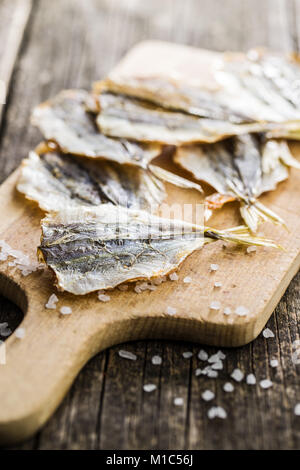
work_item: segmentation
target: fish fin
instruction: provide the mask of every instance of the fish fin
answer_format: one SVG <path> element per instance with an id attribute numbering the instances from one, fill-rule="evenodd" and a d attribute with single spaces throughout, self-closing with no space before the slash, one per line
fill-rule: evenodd
<path id="1" fill-rule="evenodd" d="M 295 158 L 292 154 L 286 141 L 282 141 L 280 144 L 280 158 L 283 163 L 288 166 L 298 169 L 300 169 L 300 161 Z"/>
<path id="2" fill-rule="evenodd" d="M 242 217 L 251 231 L 251 232 L 255 233 L 257 231 L 258 225 L 262 222 L 266 221 L 270 221 L 277 225 L 281 225 L 286 228 L 287 228 L 286 224 L 283 219 L 270 209 L 258 201 L 256 200 L 255 202 L 248 204 L 242 201 L 241 200 L 240 212 Z"/>
<path id="3" fill-rule="evenodd" d="M 195 189 L 201 193 L 203 193 L 202 187 L 198 184 L 187 179 L 179 176 L 174 173 L 164 169 L 156 165 L 149 164 L 151 165 L 148 165 L 149 170 L 158 178 L 163 181 L 170 183 L 178 187 L 186 189 Z"/>
<path id="4" fill-rule="evenodd" d="M 284 250 L 284 248 L 272 240 L 252 234 L 248 227 L 242 225 L 240 226 L 223 230 L 218 230 L 205 227 L 205 236 L 212 239 L 218 239 L 239 244 L 261 246 L 272 247 Z"/>
<path id="5" fill-rule="evenodd" d="M 236 200 L 236 197 L 232 195 L 224 195 L 217 192 L 206 197 L 205 199 L 208 209 L 212 209 L 213 210 L 222 208 L 224 204 L 228 202 L 232 202 L 232 201 Z"/>

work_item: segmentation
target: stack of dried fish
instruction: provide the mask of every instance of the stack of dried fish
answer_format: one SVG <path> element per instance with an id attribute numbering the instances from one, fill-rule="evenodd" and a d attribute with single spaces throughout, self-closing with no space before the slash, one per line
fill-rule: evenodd
<path id="1" fill-rule="evenodd" d="M 96 83 L 92 94 L 82 90 L 65 90 L 54 98 L 36 107 L 32 116 L 32 123 L 40 128 L 45 140 L 23 163 L 17 189 L 29 199 L 36 201 L 47 214 L 42 221 L 42 238 L 38 256 L 55 272 L 58 288 L 80 295 L 97 290 L 115 287 L 123 282 L 162 276 L 176 269 L 187 256 L 207 243 L 221 239 L 241 244 L 276 246 L 273 242 L 250 234 L 249 229 L 255 233 L 259 221 L 268 219 L 283 224 L 281 218 L 257 200 L 258 195 L 275 188 L 278 183 L 288 177 L 287 166 L 300 167 L 290 153 L 286 142 L 281 140 L 267 140 L 273 135 L 296 135 L 300 118 L 296 93 L 289 88 L 299 70 L 296 62 L 262 53 L 254 55 L 222 55 L 221 67 L 214 71 L 215 80 L 218 85 L 214 91 L 177 82 L 173 78 L 153 77 L 125 77 L 114 74 L 104 81 Z M 208 183 L 218 191 L 205 199 L 209 210 L 220 207 L 229 200 L 240 200 L 242 216 L 249 227 L 238 227 L 222 231 L 187 223 L 180 220 L 170 220 L 153 215 L 153 208 L 157 208 L 166 196 L 164 181 L 186 188 L 192 188 L 202 192 L 200 185 L 154 165 L 151 161 L 161 153 L 165 145 L 177 146 L 174 159 L 197 179 Z"/>

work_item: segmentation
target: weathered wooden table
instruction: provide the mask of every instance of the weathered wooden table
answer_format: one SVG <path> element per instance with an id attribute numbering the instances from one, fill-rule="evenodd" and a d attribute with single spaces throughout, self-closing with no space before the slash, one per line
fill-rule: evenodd
<path id="1" fill-rule="evenodd" d="M 112 348 L 98 355 L 83 369 L 63 403 L 41 432 L 18 448 L 29 449 L 230 449 L 294 449 L 300 447 L 300 417 L 294 416 L 294 405 L 300 401 L 299 366 L 292 361 L 292 343 L 299 338 L 300 292 L 300 274 L 291 284 L 267 325 L 275 334 L 275 338 L 265 339 L 262 335 L 250 345 L 238 349 L 226 351 L 225 370 L 220 373 L 218 379 L 195 377 L 195 370 L 199 364 L 197 357 L 199 345 L 154 341 L 133 343 L 121 346 L 137 355 L 137 361 L 129 361 L 118 356 L 119 347 Z M 2 182 L 35 145 L 39 139 L 39 133 L 29 125 L 30 110 L 36 104 L 64 88 L 73 87 L 89 88 L 92 81 L 104 76 L 131 46 L 143 39 L 160 39 L 220 50 L 245 50 L 254 46 L 261 45 L 284 51 L 298 50 L 300 42 L 300 0 L 163 0 L 51 0 L 0 0 L 0 80 L 5 80 L 7 87 L 7 103 L 0 107 L 0 173 Z M 274 387 L 266 390 L 245 383 L 237 384 L 233 393 L 224 393 L 223 386 L 229 373 L 236 367 L 256 375 L 258 379 L 271 378 Z M 211 404 L 202 400 L 201 395 L 206 388 L 216 393 L 216 403 L 227 409 L 228 417 L 224 420 L 208 420 L 207 412 Z M 13 330 L 22 320 L 22 312 L 5 299 L 1 298 L 0 309 L 0 322 L 7 321 Z M 149 395 L 142 388 L 145 383 L 157 384 L 157 390 Z M 151 359 L 156 353 L 163 358 L 162 365 L 152 365 Z M 174 406 L 174 397 L 183 397 L 184 406 Z M 183 359 L 183 351 L 194 351 L 192 359 Z M 275 368 L 270 367 L 270 359 L 277 359 L 279 365 Z M 204 347 L 210 355 L 217 349 Z"/>

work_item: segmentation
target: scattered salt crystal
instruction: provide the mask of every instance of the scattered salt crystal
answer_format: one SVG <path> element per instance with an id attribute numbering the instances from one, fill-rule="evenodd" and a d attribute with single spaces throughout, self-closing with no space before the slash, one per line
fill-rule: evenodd
<path id="1" fill-rule="evenodd" d="M 158 277 L 152 280 L 152 283 L 157 286 L 166 281 L 166 276 L 161 276 L 163 277 Z"/>
<path id="2" fill-rule="evenodd" d="M 248 374 L 246 378 L 246 383 L 249 385 L 255 385 L 256 383 L 256 376 L 255 378 L 254 374 Z"/>
<path id="3" fill-rule="evenodd" d="M 223 313 L 225 314 L 223 315 L 230 315 L 231 313 L 231 308 L 229 307 L 227 307 L 225 308 Z"/>
<path id="4" fill-rule="evenodd" d="M 266 389 L 272 387 L 273 383 L 268 379 L 263 379 L 265 380 L 260 381 L 260 384 L 261 388 Z"/>
<path id="5" fill-rule="evenodd" d="M 226 357 L 224 353 L 223 353 L 220 349 L 217 353 L 211 356 L 210 357 L 208 360 L 209 364 L 210 363 L 218 362 L 220 360 L 224 360 Z"/>
<path id="6" fill-rule="evenodd" d="M 237 308 L 236 306 L 235 313 L 239 316 L 246 316 L 249 312 L 249 311 L 246 307 L 242 306 L 238 306 Z"/>
<path id="7" fill-rule="evenodd" d="M 55 294 L 51 294 L 48 300 L 48 301 L 45 305 L 46 308 L 49 309 L 56 309 L 56 304 L 59 300 L 57 296 Z"/>
<path id="8" fill-rule="evenodd" d="M 15 336 L 20 339 L 23 339 L 24 338 L 26 333 L 25 328 L 17 328 L 15 332 Z"/>
<path id="9" fill-rule="evenodd" d="M 149 393 L 155 390 L 156 390 L 157 386 L 154 384 L 145 384 L 143 387 L 144 391 Z"/>
<path id="10" fill-rule="evenodd" d="M 201 394 L 203 400 L 208 401 L 209 401 L 215 398 L 215 394 L 211 391 L 209 390 L 207 390 L 203 392 L 202 395 Z"/>
<path id="11" fill-rule="evenodd" d="M 193 356 L 193 352 L 189 351 L 185 351 L 187 352 L 183 352 L 182 356 L 186 359 L 188 359 L 192 357 Z"/>
<path id="12" fill-rule="evenodd" d="M 217 417 L 223 419 L 227 418 L 227 414 L 225 410 L 221 407 L 217 406 L 219 407 L 213 407 L 209 409 L 208 413 L 208 417 L 209 419 L 213 419 Z"/>
<path id="13" fill-rule="evenodd" d="M 66 306 L 62 306 L 60 309 L 60 313 L 63 315 L 68 315 L 72 313 L 72 309 L 70 307 Z"/>
<path id="14" fill-rule="evenodd" d="M 198 358 L 202 361 L 207 361 L 208 359 L 208 355 L 206 351 L 202 350 L 200 350 L 198 354 Z"/>
<path id="15" fill-rule="evenodd" d="M 271 359 L 270 362 L 270 366 L 274 368 L 278 367 L 279 363 L 277 359 Z"/>
<path id="16" fill-rule="evenodd" d="M 139 285 L 137 285 L 134 287 L 134 291 L 139 294 L 142 292 L 142 291 Z"/>
<path id="17" fill-rule="evenodd" d="M 176 397 L 174 400 L 174 405 L 177 406 L 183 406 L 184 402 L 183 398 L 179 397 Z"/>
<path id="18" fill-rule="evenodd" d="M 212 364 L 211 368 L 215 370 L 222 370 L 223 368 L 223 364 L 221 360 L 218 361 Z"/>
<path id="19" fill-rule="evenodd" d="M 219 265 L 217 264 L 211 264 L 210 266 L 210 270 L 213 272 L 217 271 L 219 269 Z"/>
<path id="20" fill-rule="evenodd" d="M 152 364 L 155 365 L 160 365 L 162 362 L 162 358 L 160 356 L 156 355 L 155 354 L 152 358 Z"/>
<path id="21" fill-rule="evenodd" d="M 218 376 L 218 372 L 214 370 L 209 369 L 208 368 L 207 373 L 206 375 L 210 378 L 217 378 Z"/>
<path id="22" fill-rule="evenodd" d="M 188 276 L 186 276 L 183 280 L 184 283 L 188 283 L 187 284 L 192 282 L 192 278 Z"/>
<path id="23" fill-rule="evenodd" d="M 195 374 L 196 376 L 205 375 L 204 371 L 202 369 L 198 368 L 195 370 Z"/>
<path id="24" fill-rule="evenodd" d="M 297 403 L 294 408 L 294 413 L 296 416 L 300 416 L 300 403 Z"/>
<path id="25" fill-rule="evenodd" d="M 221 306 L 220 302 L 216 301 L 212 301 L 210 305 L 210 309 L 213 310 L 219 310 Z"/>
<path id="26" fill-rule="evenodd" d="M 255 252 L 257 251 L 257 247 L 255 246 L 251 246 L 247 247 L 247 251 L 246 249 L 247 253 L 251 254 L 249 253 Z"/>
<path id="27" fill-rule="evenodd" d="M 169 275 L 169 279 L 172 281 L 178 281 L 179 278 L 176 272 L 174 272 Z"/>
<path id="28" fill-rule="evenodd" d="M 237 369 L 234 369 L 231 375 L 231 376 L 235 381 L 239 382 L 243 380 L 244 376 L 244 374 L 240 369 L 236 368 Z"/>
<path id="29" fill-rule="evenodd" d="M 0 335 L 4 337 L 5 337 L 9 336 L 12 332 L 10 328 L 8 327 L 8 323 L 6 322 L 2 322 L 4 323 L 0 323 Z"/>
<path id="30" fill-rule="evenodd" d="M 223 389 L 224 391 L 229 393 L 234 391 L 234 387 L 230 382 L 226 382 L 223 387 Z"/>
<path id="31" fill-rule="evenodd" d="M 264 338 L 274 338 L 275 335 L 274 334 L 269 328 L 265 328 L 263 331 L 263 334 Z"/>
<path id="32" fill-rule="evenodd" d="M 135 361 L 137 358 L 138 357 L 134 354 L 128 351 L 124 350 L 119 350 L 118 352 L 119 356 L 126 359 L 133 360 Z"/>
<path id="33" fill-rule="evenodd" d="M 216 288 L 218 288 L 222 287 L 222 283 L 218 281 L 217 280 L 214 284 L 215 289 Z"/>
<path id="34" fill-rule="evenodd" d="M 98 293 L 98 297 L 99 301 L 103 302 L 107 302 L 111 300 L 110 296 L 105 294 L 100 293 L 99 295 Z"/>
<path id="35" fill-rule="evenodd" d="M 126 284 L 122 284 L 118 286 L 118 289 L 121 291 L 127 291 L 129 286 Z"/>
<path id="36" fill-rule="evenodd" d="M 176 309 L 170 306 L 168 306 L 165 312 L 168 315 L 175 315 L 177 311 Z"/>

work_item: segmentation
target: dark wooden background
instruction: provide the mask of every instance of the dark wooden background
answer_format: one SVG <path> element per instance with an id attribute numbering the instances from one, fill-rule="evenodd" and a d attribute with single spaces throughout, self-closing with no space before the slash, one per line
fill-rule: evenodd
<path id="1" fill-rule="evenodd" d="M 295 366 L 291 359 L 293 341 L 299 339 L 300 279 L 298 274 L 291 284 L 268 324 L 276 338 L 267 340 L 261 336 L 251 344 L 242 348 L 226 351 L 225 369 L 216 380 L 195 376 L 199 346 L 165 341 L 134 342 L 121 347 L 137 353 L 137 362 L 128 361 L 118 356 L 119 347 L 111 348 L 91 360 L 82 371 L 62 404 L 43 430 L 18 448 L 33 449 L 250 449 L 294 449 L 300 446 L 300 418 L 294 415 L 293 408 L 300 399 L 299 365 Z M 132 45 L 143 39 L 154 38 L 220 50 L 245 50 L 253 46 L 264 45 L 281 51 L 298 50 L 300 42 L 300 1 L 294 0 L 38 0 L 0 0 L 0 79 L 7 81 L 7 104 L 0 108 L 2 115 L 0 131 L 0 176 L 2 182 L 36 144 L 41 136 L 29 124 L 30 109 L 36 104 L 65 87 L 89 87 L 91 82 L 104 76 Z M 225 393 L 222 389 L 227 373 L 237 366 L 247 373 L 252 372 L 260 379 L 268 377 L 275 383 L 271 389 L 263 390 L 258 386 L 250 387 L 244 383 L 237 385 L 234 393 Z M 213 404 L 202 401 L 201 394 L 206 388 L 216 392 L 216 403 L 225 407 L 228 413 L 227 420 L 207 420 L 207 410 Z M 0 298 L 0 321 L 8 321 L 13 329 L 21 321 L 22 313 L 6 300 Z M 157 390 L 150 394 L 143 393 L 142 385 L 150 382 L 157 384 Z M 152 354 L 160 354 L 164 360 L 161 366 L 151 365 Z M 182 351 L 191 350 L 196 354 L 190 361 L 182 358 Z M 175 408 L 173 401 L 175 396 L 184 398 L 184 406 Z M 278 358 L 279 367 L 273 370 L 269 365 L 270 358 Z M 216 352 L 216 348 L 204 348 L 210 353 Z"/>

